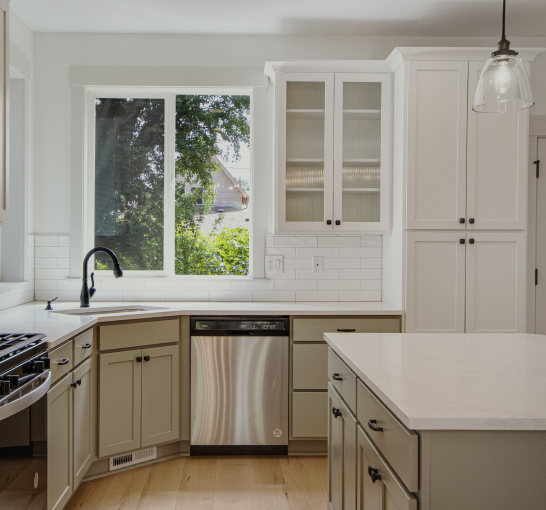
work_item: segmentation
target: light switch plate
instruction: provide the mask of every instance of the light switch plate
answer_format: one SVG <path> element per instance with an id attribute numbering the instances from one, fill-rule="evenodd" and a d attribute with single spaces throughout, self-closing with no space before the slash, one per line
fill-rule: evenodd
<path id="1" fill-rule="evenodd" d="M 283 256 L 265 256 L 265 273 L 283 273 Z"/>

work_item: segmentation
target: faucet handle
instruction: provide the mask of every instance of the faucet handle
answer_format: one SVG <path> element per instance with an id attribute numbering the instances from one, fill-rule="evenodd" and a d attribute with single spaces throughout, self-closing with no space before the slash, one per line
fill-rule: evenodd
<path id="1" fill-rule="evenodd" d="M 53 310 L 52 306 L 51 305 L 52 302 L 58 299 L 58 297 L 53 298 L 55 299 L 49 300 L 47 301 L 47 305 L 45 309 L 46 310 Z"/>
<path id="2" fill-rule="evenodd" d="M 93 286 L 95 285 L 94 278 L 94 272 L 92 272 L 90 276 L 92 284 L 91 288 L 89 290 L 89 297 L 91 297 L 95 294 L 96 290 L 97 289 Z"/>

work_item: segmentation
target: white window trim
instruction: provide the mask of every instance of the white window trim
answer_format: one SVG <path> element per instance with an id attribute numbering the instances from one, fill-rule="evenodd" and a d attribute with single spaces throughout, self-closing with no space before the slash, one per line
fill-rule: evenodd
<path id="1" fill-rule="evenodd" d="M 263 263 L 265 239 L 265 215 L 259 207 L 253 208 L 254 203 L 264 203 L 266 199 L 266 176 L 263 171 L 259 176 L 256 171 L 256 162 L 260 157 L 262 169 L 267 147 L 265 134 L 266 112 L 266 90 L 262 87 L 90 87 L 73 87 L 73 104 L 83 101 L 83 132 L 73 132 L 73 136 L 83 136 L 83 175 L 80 183 L 76 178 L 73 183 L 73 196 L 77 196 L 79 188 L 83 193 L 81 223 L 73 210 L 72 233 L 77 232 L 78 222 L 82 227 L 81 239 L 72 235 L 70 272 L 71 277 L 81 276 L 81 262 L 85 253 L 94 246 L 94 161 L 95 99 L 99 97 L 138 97 L 165 100 L 165 232 L 174 232 L 174 187 L 175 99 L 177 94 L 226 94 L 249 95 L 251 99 L 250 135 L 251 156 L 250 183 L 253 200 L 249 203 L 249 211 L 252 219 L 251 224 L 249 255 L 249 276 L 221 276 L 175 275 L 175 236 L 164 235 L 164 271 L 126 271 L 125 276 L 140 278 L 168 278 L 216 280 L 261 280 L 265 277 Z M 96 271 L 97 280 L 113 277 L 110 271 Z"/>

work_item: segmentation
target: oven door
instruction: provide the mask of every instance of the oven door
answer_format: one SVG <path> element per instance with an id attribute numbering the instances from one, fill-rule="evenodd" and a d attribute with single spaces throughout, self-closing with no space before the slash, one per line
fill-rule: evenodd
<path id="1" fill-rule="evenodd" d="M 48 370 L 9 396 L 9 401 L 4 401 L 0 408 L 0 509 L 35 510 L 47 510 L 47 462 L 46 395 L 51 383 L 51 375 Z"/>

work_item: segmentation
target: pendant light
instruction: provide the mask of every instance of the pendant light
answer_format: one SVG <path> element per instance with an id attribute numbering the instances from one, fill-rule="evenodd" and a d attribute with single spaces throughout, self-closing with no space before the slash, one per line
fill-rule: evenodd
<path id="1" fill-rule="evenodd" d="M 498 44 L 498 49 L 492 53 L 491 58 L 487 60 L 482 70 L 477 87 L 472 108 L 475 112 L 496 113 L 503 113 L 528 108 L 535 105 L 528 75 L 523 62 L 516 51 L 510 49 L 510 42 L 506 39 L 505 26 L 506 0 L 503 1 L 502 37 Z"/>

